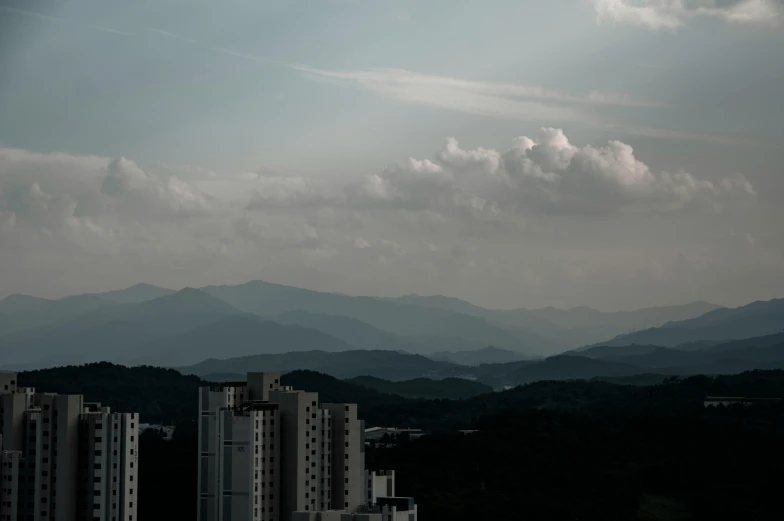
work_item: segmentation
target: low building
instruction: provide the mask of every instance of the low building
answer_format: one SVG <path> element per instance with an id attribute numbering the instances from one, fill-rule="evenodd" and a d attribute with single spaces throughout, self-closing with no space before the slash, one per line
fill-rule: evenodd
<path id="1" fill-rule="evenodd" d="M 292 521 L 417 521 L 417 506 L 413 498 L 407 497 L 381 497 L 376 504 L 360 507 L 356 512 L 340 511 L 325 511 L 311 512 L 303 511 L 293 512 Z"/>
<path id="2" fill-rule="evenodd" d="M 425 434 L 421 429 L 388 427 L 371 427 L 364 430 L 365 443 L 376 441 L 379 441 L 386 436 L 386 437 L 393 438 L 401 436 L 407 436 L 413 439 L 421 436 Z"/>
<path id="3" fill-rule="evenodd" d="M 759 398 L 737 397 L 724 397 L 706 396 L 704 400 L 704 407 L 728 406 L 735 405 L 749 406 L 755 404 L 775 403 L 782 400 L 779 398 Z"/>
<path id="4" fill-rule="evenodd" d="M 148 430 L 157 431 L 161 433 L 164 440 L 170 441 L 171 440 L 175 430 L 175 426 L 168 426 L 157 424 L 153 424 L 143 423 L 139 425 L 139 429 L 140 433 Z"/>

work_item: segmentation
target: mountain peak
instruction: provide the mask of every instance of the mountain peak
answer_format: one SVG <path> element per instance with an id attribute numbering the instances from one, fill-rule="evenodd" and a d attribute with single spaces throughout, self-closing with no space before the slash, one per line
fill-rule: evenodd
<path id="1" fill-rule="evenodd" d="M 109 291 L 96 294 L 95 296 L 117 303 L 138 303 L 151 300 L 174 293 L 168 289 L 145 283 L 138 283 L 123 289 Z"/>
<path id="2" fill-rule="evenodd" d="M 158 312 L 172 312 L 181 313 L 204 312 L 228 314 L 233 314 L 242 313 L 237 308 L 218 298 L 210 295 L 199 289 L 187 287 L 175 292 L 147 301 L 135 304 L 141 309 Z"/>

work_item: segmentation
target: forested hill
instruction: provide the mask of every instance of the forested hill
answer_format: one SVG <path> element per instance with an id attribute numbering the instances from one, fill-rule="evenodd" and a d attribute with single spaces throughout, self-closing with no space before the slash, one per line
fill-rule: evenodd
<path id="1" fill-rule="evenodd" d="M 595 381 L 547 381 L 537 382 L 502 392 L 484 394 L 458 401 L 439 399 L 408 399 L 311 371 L 296 371 L 283 375 L 283 384 L 319 393 L 321 402 L 350 402 L 359 404 L 360 414 L 369 425 L 395 425 L 438 430 L 469 426 L 474 419 L 484 414 L 531 407 L 572 410 L 589 409 L 615 409 L 635 410 L 647 407 L 668 407 L 676 410 L 701 408 L 704 395 L 729 396 L 784 397 L 784 370 L 770 370 L 714 377 L 696 376 L 682 379 L 670 378 L 664 384 L 652 386 L 627 386 Z M 140 412 L 143 422 L 176 424 L 195 419 L 198 401 L 197 388 L 204 383 L 197 377 L 183 375 L 174 370 L 150 367 L 127 367 L 106 363 L 80 365 L 19 373 L 20 386 L 33 386 L 43 391 L 84 394 L 87 401 L 100 401 L 117 411 Z"/>
<path id="2" fill-rule="evenodd" d="M 778 483 L 784 462 L 784 402 L 752 407 L 705 409 L 704 395 L 784 397 L 784 371 L 756 371 L 730 376 L 671 379 L 654 386 L 628 386 L 595 381 L 545 381 L 462 400 L 407 399 L 358 386 L 322 374 L 300 371 L 284 375 L 282 383 L 320 392 L 321 401 L 354 402 L 360 404 L 360 416 L 371 425 L 422 427 L 435 433 L 388 449 L 369 447 L 366 455 L 369 468 L 395 468 L 398 478 L 397 494 L 416 496 L 422 519 L 479 520 L 660 520 L 664 521 L 734 519 L 779 520 L 784 518 Z M 165 442 L 149 431 L 141 436 L 139 518 L 148 521 L 194 518 L 198 445 L 195 432 L 198 378 L 152 367 L 125 368 L 107 363 L 20 373 L 20 384 L 61 392 L 82 392 L 88 400 L 101 401 L 117 410 L 140 411 L 144 421 L 178 423 L 173 441 Z M 480 431 L 469 436 L 455 433 L 455 428 L 472 427 Z"/>

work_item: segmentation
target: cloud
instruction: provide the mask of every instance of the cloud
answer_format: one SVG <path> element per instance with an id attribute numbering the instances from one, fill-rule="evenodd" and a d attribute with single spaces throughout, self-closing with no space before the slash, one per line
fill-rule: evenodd
<path id="1" fill-rule="evenodd" d="M 153 232 L 165 221 L 219 215 L 223 210 L 216 200 L 175 176 L 160 176 L 144 171 L 134 162 L 124 158 L 109 159 L 92 156 L 76 156 L 60 153 L 42 154 L 16 149 L 0 148 L 0 211 L 4 216 L 6 239 L 21 245 L 31 245 L 31 241 L 44 240 L 89 244 L 93 250 L 112 250 L 124 233 L 128 240 L 131 234 Z"/>
<path id="2" fill-rule="evenodd" d="M 310 178 L 299 176 L 285 176 L 268 175 L 253 177 L 254 187 L 247 210 L 265 210 L 270 211 L 281 207 L 285 208 L 293 206 L 301 207 L 322 207 L 340 205 L 344 197 L 340 191 L 336 192 L 328 185 L 321 184 Z"/>
<path id="3" fill-rule="evenodd" d="M 784 20 L 784 3 L 780 0 L 593 0 L 593 5 L 600 23 L 606 21 L 613 23 L 641 27 L 653 30 L 676 30 L 688 24 L 692 19 L 703 18 L 712 18 L 721 20 L 728 24 L 733 25 L 772 28 L 781 28 Z"/>
<path id="4" fill-rule="evenodd" d="M 753 202 L 757 196 L 752 185 L 743 176 L 723 179 L 718 182 L 700 179 L 685 171 L 672 172 L 655 172 L 635 157 L 632 147 L 620 141 L 611 141 L 603 146 L 573 146 L 561 129 L 543 128 L 536 139 L 520 138 L 504 157 L 506 172 L 513 191 L 521 202 L 539 207 L 545 210 L 572 213 L 612 213 L 620 211 L 667 212 L 682 210 L 692 205 L 707 205 L 714 210 L 721 210 L 731 201 Z"/>
<path id="5" fill-rule="evenodd" d="M 186 216 L 210 212 L 213 205 L 212 198 L 188 183 L 174 176 L 162 177 L 150 174 L 141 169 L 137 164 L 121 156 L 109 162 L 101 186 L 101 193 L 137 212 L 162 217 Z"/>
<path id="6" fill-rule="evenodd" d="M 483 280 L 474 292 L 496 291 L 501 296 L 509 287 L 536 290 L 540 296 L 565 281 L 589 280 L 607 258 L 625 251 L 651 219 L 668 219 L 655 246 L 666 252 L 666 238 L 708 213 L 717 237 L 739 228 L 762 243 L 760 231 L 737 221 L 736 205 L 753 204 L 757 193 L 744 176 L 709 179 L 684 172 L 659 172 L 638 160 L 630 146 L 614 140 L 597 146 L 573 144 L 561 129 L 544 128 L 536 136 L 515 138 L 507 149 L 467 148 L 451 137 L 428 158 L 409 158 L 349 180 L 273 174 L 249 176 L 180 168 L 180 177 L 141 167 L 130 159 L 36 153 L 0 147 L 0 295 L 22 290 L 47 294 L 121 286 L 144 280 L 170 286 L 216 283 L 236 283 L 255 278 L 332 289 L 370 293 L 414 291 L 445 292 Z M 238 189 L 210 191 L 223 176 Z M 764 255 L 767 247 L 757 247 L 752 255 Z M 734 249 L 738 242 L 721 239 Z M 507 281 L 490 289 L 497 279 Z"/>
<path id="7" fill-rule="evenodd" d="M 539 87 L 505 83 L 496 83 L 464 80 L 448 77 L 423 74 L 397 69 L 360 70 L 356 71 L 335 71 L 295 65 L 290 65 L 293 69 L 303 72 L 307 77 L 317 81 L 332 80 L 351 87 L 360 88 L 391 99 L 478 115 L 524 120 L 577 121 L 591 121 L 592 117 L 571 105 L 614 105 L 638 107 L 655 106 L 649 102 L 634 99 L 627 95 L 594 91 L 583 96 L 577 96 Z"/>
<path id="8" fill-rule="evenodd" d="M 589 215 L 627 213 L 669 213 L 687 210 L 714 212 L 754 203 L 757 195 L 751 183 L 742 175 L 714 180 L 702 179 L 684 171 L 655 171 L 635 157 L 633 147 L 616 139 L 599 146 L 575 146 L 560 128 L 542 128 L 535 138 L 523 136 L 514 139 L 511 147 L 503 152 L 488 148 L 464 149 L 455 138 L 447 139 L 442 148 L 429 159 L 408 158 L 339 188 L 302 177 L 264 179 L 257 184 L 247 208 L 253 210 L 328 208 L 360 213 L 395 212 L 402 222 L 416 214 L 416 222 L 433 226 L 459 222 L 466 226 L 483 223 L 521 223 L 523 219 L 549 213 Z"/>

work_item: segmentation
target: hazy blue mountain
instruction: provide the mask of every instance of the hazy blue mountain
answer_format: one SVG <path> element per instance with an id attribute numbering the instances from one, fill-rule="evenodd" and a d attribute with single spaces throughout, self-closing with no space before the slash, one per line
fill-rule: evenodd
<path id="1" fill-rule="evenodd" d="M 199 376 L 218 373 L 243 374 L 249 371 L 274 371 L 287 372 L 301 369 L 321 372 L 343 379 L 361 376 L 373 376 L 395 381 L 412 379 L 420 377 L 459 376 L 465 368 L 457 365 L 431 360 L 421 355 L 379 350 L 349 351 L 333 353 L 322 351 L 293 352 L 282 354 L 263 354 L 222 360 L 210 359 L 191 366 L 178 368 L 184 374 L 195 374 Z"/>
<path id="2" fill-rule="evenodd" d="M 297 325 L 321 331 L 340 339 L 354 346 L 358 349 L 398 349 L 403 343 L 399 337 L 391 333 L 380 330 L 360 320 L 344 316 L 340 316 L 323 313 L 310 313 L 300 310 L 294 310 L 270 317 L 270 319 L 282 324 Z"/>
<path id="3" fill-rule="evenodd" d="M 632 355 L 615 354 L 601 357 L 602 360 L 625 363 L 640 367 L 655 368 L 666 368 L 689 367 L 705 365 L 706 366 L 722 361 L 721 357 L 707 351 L 684 351 L 671 348 L 658 347 L 646 353 L 630 354 Z"/>
<path id="4" fill-rule="evenodd" d="M 519 353 L 507 350 L 495 348 L 494 345 L 477 350 L 453 352 L 439 352 L 428 356 L 435 360 L 441 360 L 468 366 L 477 366 L 482 364 L 503 363 L 523 360 L 525 357 Z"/>
<path id="5" fill-rule="evenodd" d="M 79 295 L 56 300 L 50 300 L 20 295 L 12 295 L 0 302 L 0 328 L 0 339 L 24 332 L 64 323 L 79 316 L 104 307 L 114 306 L 114 303 L 93 295 Z"/>
<path id="6" fill-rule="evenodd" d="M 729 321 L 733 321 L 745 320 L 754 322 L 757 321 L 764 321 L 772 315 L 776 315 L 780 318 L 784 317 L 784 299 L 773 299 L 766 301 L 755 301 L 740 307 L 732 308 L 720 308 L 692 319 L 675 322 L 665 325 L 670 327 L 687 328 L 698 328 L 722 326 Z"/>
<path id="7" fill-rule="evenodd" d="M 393 394 L 409 398 L 440 399 L 463 399 L 493 392 L 493 387 L 478 382 L 459 378 L 449 378 L 438 380 L 423 378 L 395 382 L 369 376 L 362 376 L 346 380 L 350 383 L 388 394 Z"/>
<path id="8" fill-rule="evenodd" d="M 604 312 L 585 307 L 579 307 L 563 310 L 551 307 L 531 310 L 521 308 L 509 310 L 486 309 L 456 298 L 436 296 L 407 295 L 387 300 L 408 305 L 455 311 L 464 314 L 480 317 L 490 322 L 525 334 L 538 336 L 539 354 L 554 354 L 573 348 L 611 338 L 620 334 L 648 327 L 661 325 L 674 320 L 680 320 L 695 317 L 720 307 L 703 301 L 684 305 L 646 308 L 632 311 Z"/>
<path id="9" fill-rule="evenodd" d="M 690 319 L 721 308 L 721 306 L 701 301 L 688 304 L 645 308 L 636 310 L 612 312 L 605 312 L 586 307 L 576 307 L 564 310 L 551 307 L 530 310 L 529 313 L 547 320 L 561 327 L 570 329 L 605 325 L 612 324 L 634 330 L 657 327 L 673 321 Z"/>
<path id="10" fill-rule="evenodd" d="M 581 355 L 603 360 L 625 363 L 641 367 L 664 369 L 670 373 L 692 374 L 697 373 L 736 373 L 754 369 L 777 368 L 779 363 L 784 363 L 784 333 L 720 343 L 708 343 L 688 344 L 682 344 L 674 348 L 632 345 L 628 346 L 597 346 L 580 352 Z"/>
<path id="11" fill-rule="evenodd" d="M 647 371 L 635 365 L 593 359 L 586 357 L 570 355 L 558 355 L 544 360 L 523 366 L 509 373 L 504 377 L 505 381 L 521 384 L 542 380 L 589 379 L 598 377 L 629 376 L 643 373 Z"/>
<path id="12" fill-rule="evenodd" d="M 661 346 L 653 345 L 635 345 L 614 346 L 602 345 L 594 346 L 589 348 L 566 353 L 567 354 L 596 358 L 634 356 L 644 355 L 661 348 Z"/>
<path id="13" fill-rule="evenodd" d="M 0 339 L 0 365 L 9 366 L 32 363 L 56 357 L 67 359 L 76 359 L 82 362 L 106 360 L 110 361 L 126 359 L 142 346 L 160 338 L 187 331 L 196 327 L 240 312 L 228 304 L 205 293 L 191 288 L 187 288 L 176 293 L 152 300 L 136 304 L 118 304 L 102 307 L 80 315 L 69 321 Z"/>
<path id="14" fill-rule="evenodd" d="M 477 306 L 466 301 L 457 298 L 438 295 L 425 296 L 413 294 L 390 298 L 384 298 L 383 300 L 399 304 L 423 307 L 453 311 L 458 313 L 485 318 L 493 318 L 496 312 L 492 310 Z"/>
<path id="15" fill-rule="evenodd" d="M 300 310 L 285 312 L 270 319 L 285 324 L 295 324 L 324 332 L 351 344 L 359 349 L 401 350 L 419 354 L 426 354 L 448 350 L 455 351 L 468 351 L 477 349 L 478 341 L 455 336 L 424 335 L 412 336 L 405 334 L 394 334 L 374 327 L 360 320 L 348 317 L 321 313 L 310 313 Z"/>
<path id="16" fill-rule="evenodd" d="M 775 300 L 754 302 L 743 307 L 718 309 L 693 319 L 667 323 L 663 326 L 616 337 L 601 344 L 616 346 L 636 344 L 652 344 L 667 347 L 674 347 L 680 344 L 703 341 L 724 341 L 768 335 L 784 331 L 784 298 Z"/>
<path id="17" fill-rule="evenodd" d="M 536 316 L 524 309 L 504 310 L 486 309 L 456 298 L 437 295 L 433 296 L 424 296 L 412 294 L 383 300 L 395 303 L 432 309 L 438 309 L 481 318 L 492 324 L 502 327 L 530 339 L 537 346 L 535 354 L 540 355 L 562 352 L 568 348 L 571 344 L 564 344 L 561 340 L 565 333 L 563 329 L 545 319 Z"/>
<path id="18" fill-rule="evenodd" d="M 124 289 L 95 294 L 96 296 L 112 302 L 123 303 L 138 303 L 154 299 L 173 294 L 176 291 L 144 283 L 140 283 Z"/>
<path id="19" fill-rule="evenodd" d="M 742 350 L 750 349 L 774 347 L 780 345 L 784 345 L 784 332 L 770 335 L 749 338 L 713 344 L 704 348 L 714 353 L 735 352 Z M 683 349 L 684 346 L 678 346 L 679 349 Z"/>
<path id="20" fill-rule="evenodd" d="M 211 286 L 203 288 L 204 291 L 244 311 L 270 317 L 289 311 L 301 310 L 309 313 L 336 315 L 357 319 L 385 332 L 417 338 L 423 336 L 454 337 L 475 343 L 473 348 L 480 348 L 490 344 L 507 349 L 536 353 L 539 345 L 548 341 L 532 333 L 527 335 L 520 331 L 512 332 L 502 327 L 492 324 L 480 317 L 462 314 L 449 310 L 407 305 L 371 297 L 355 297 L 332 293 L 326 293 L 256 281 L 236 286 Z"/>
<path id="21" fill-rule="evenodd" d="M 39 309 L 53 301 L 44 298 L 31 296 L 20 294 L 11 294 L 0 301 L 0 314 L 5 313 L 11 313 L 21 311 L 25 312 Z"/>
<path id="22" fill-rule="evenodd" d="M 159 339 L 134 351 L 134 356 L 131 362 L 135 365 L 149 365 L 169 367 L 191 365 L 218 355 L 230 358 L 260 354 L 281 353 L 318 350 L 325 351 L 348 351 L 356 348 L 348 343 L 317 330 L 294 325 L 283 325 L 252 314 L 240 314 L 229 316 L 178 334 Z"/>

